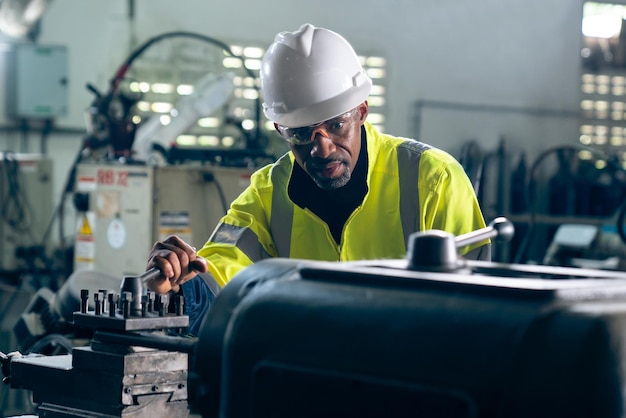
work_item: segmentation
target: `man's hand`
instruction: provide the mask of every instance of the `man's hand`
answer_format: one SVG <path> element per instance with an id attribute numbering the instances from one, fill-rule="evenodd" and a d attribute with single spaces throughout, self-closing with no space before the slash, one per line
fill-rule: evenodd
<path id="1" fill-rule="evenodd" d="M 189 280 L 199 273 L 208 272 L 208 266 L 206 260 L 196 254 L 196 249 L 191 246 L 176 236 L 169 236 L 163 241 L 159 241 L 154 244 L 148 256 L 147 270 L 153 267 L 158 268 L 161 272 L 161 276 L 146 282 L 147 287 L 151 290 L 161 294 L 167 293 L 171 291 L 178 292 L 181 284 Z"/>

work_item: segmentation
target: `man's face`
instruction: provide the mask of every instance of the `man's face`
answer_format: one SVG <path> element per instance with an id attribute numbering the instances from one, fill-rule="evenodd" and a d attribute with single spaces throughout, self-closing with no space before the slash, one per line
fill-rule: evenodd
<path id="1" fill-rule="evenodd" d="M 313 126 L 294 129 L 280 127 L 276 124 L 276 128 L 283 137 L 296 135 L 296 138 L 288 139 L 289 146 L 294 155 L 297 162 L 311 177 L 320 188 L 327 190 L 333 190 L 345 186 L 350 179 L 357 162 L 361 149 L 361 128 L 368 114 L 368 105 L 366 100 L 356 108 L 335 118 Z M 299 145 L 295 143 L 309 142 Z"/>

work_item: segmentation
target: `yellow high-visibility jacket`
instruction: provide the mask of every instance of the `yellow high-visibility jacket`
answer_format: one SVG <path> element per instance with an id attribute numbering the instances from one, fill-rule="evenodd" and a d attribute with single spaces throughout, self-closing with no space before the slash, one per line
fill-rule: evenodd
<path id="1" fill-rule="evenodd" d="M 373 259 L 400 259 L 406 256 L 408 237 L 412 232 L 437 229 L 460 235 L 486 226 L 471 184 L 461 165 L 448 153 L 412 139 L 395 137 L 378 132 L 368 121 L 364 125 L 368 155 L 367 192 L 362 203 L 349 217 L 344 227 L 339 245 L 335 242 L 327 224 L 312 212 L 293 203 L 288 193 L 289 180 L 296 160 L 290 151 L 275 162 L 260 169 L 251 176 L 251 184 L 231 205 L 229 210 L 198 254 L 208 260 L 209 272 L 222 288 L 238 271 L 253 263 L 269 257 L 283 257 L 329 261 L 349 261 Z M 461 255 L 475 248 L 489 244 L 489 240 L 461 249 Z"/>

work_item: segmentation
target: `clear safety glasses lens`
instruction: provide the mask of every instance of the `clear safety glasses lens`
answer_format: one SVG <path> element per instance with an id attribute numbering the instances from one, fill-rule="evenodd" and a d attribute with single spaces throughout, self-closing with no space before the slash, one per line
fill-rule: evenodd
<path id="1" fill-rule="evenodd" d="M 321 130 L 326 137 L 332 136 L 339 136 L 343 135 L 347 132 L 348 128 L 355 119 L 354 115 L 358 113 L 358 107 L 348 112 L 335 118 L 316 124 L 304 127 L 292 128 L 280 125 L 277 126 L 278 131 L 283 138 L 294 145 L 306 145 L 312 143 L 314 139 L 314 132 Z"/>

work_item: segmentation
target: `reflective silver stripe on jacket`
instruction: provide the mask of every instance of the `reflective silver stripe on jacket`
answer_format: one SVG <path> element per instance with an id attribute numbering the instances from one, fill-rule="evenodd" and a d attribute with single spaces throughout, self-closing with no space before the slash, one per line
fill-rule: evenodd
<path id="1" fill-rule="evenodd" d="M 292 165 L 287 155 L 285 155 L 277 161 L 271 172 L 271 180 L 273 185 L 272 200 L 272 204 L 270 218 L 270 230 L 275 244 L 278 257 L 290 257 L 291 236 L 294 213 L 294 207 L 288 196 L 288 183 L 291 175 Z"/>
<path id="2" fill-rule="evenodd" d="M 251 229 L 239 227 L 224 223 L 220 223 L 212 235 L 210 239 L 211 242 L 234 245 L 238 248 L 253 262 L 257 262 L 270 257 L 259 241 L 258 236 Z"/>
<path id="3" fill-rule="evenodd" d="M 289 257 L 290 249 L 291 228 L 293 217 L 293 206 L 287 196 L 287 184 L 284 179 L 289 180 L 292 166 L 288 157 L 284 156 L 276 162 L 271 172 L 272 190 L 272 204 L 270 216 L 270 231 L 279 257 Z M 248 228 L 238 227 L 224 223 L 220 223 L 209 239 L 212 242 L 234 245 L 242 251 L 253 263 L 271 257 L 264 248 L 255 232 Z"/>
<path id="4" fill-rule="evenodd" d="M 400 204 L 400 215 L 405 242 L 408 243 L 409 235 L 419 230 L 420 208 L 419 202 L 418 181 L 419 164 L 422 153 L 432 147 L 421 142 L 413 140 L 407 140 L 397 147 L 399 182 Z"/>

